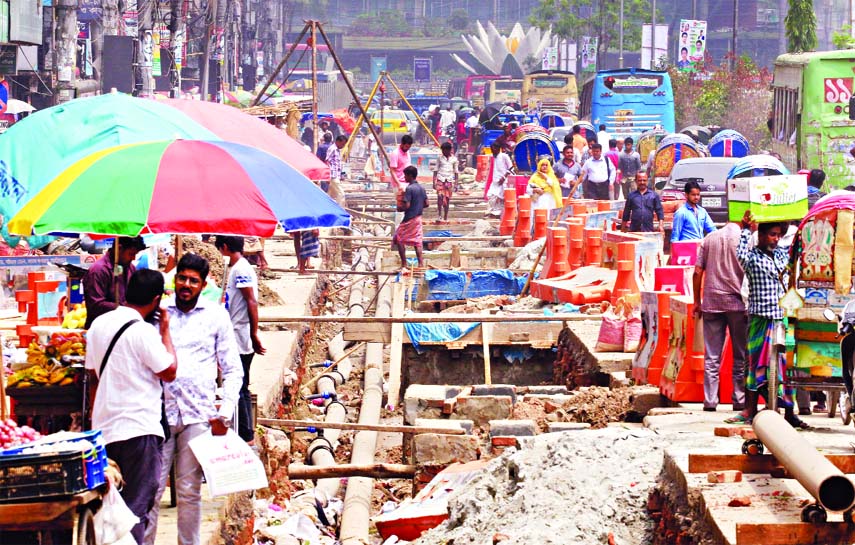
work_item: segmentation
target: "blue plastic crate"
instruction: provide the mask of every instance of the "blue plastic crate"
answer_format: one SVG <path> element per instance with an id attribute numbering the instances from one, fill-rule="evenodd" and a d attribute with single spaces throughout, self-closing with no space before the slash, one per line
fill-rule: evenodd
<path id="1" fill-rule="evenodd" d="M 70 453 L 81 457 L 83 464 L 83 478 L 84 490 L 95 488 L 105 483 L 105 471 L 107 463 L 106 445 L 100 430 L 93 430 L 85 432 L 64 433 L 50 441 L 50 436 L 39 440 L 38 444 L 49 444 L 63 442 L 73 443 L 88 441 L 93 445 L 93 450 Z M 0 456 L 19 456 L 26 449 L 34 445 L 29 444 L 0 452 Z M 34 453 L 23 456 L 39 456 Z"/>

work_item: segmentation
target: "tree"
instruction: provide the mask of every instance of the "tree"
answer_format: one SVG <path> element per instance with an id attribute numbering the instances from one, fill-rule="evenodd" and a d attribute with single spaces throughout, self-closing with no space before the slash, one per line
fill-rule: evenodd
<path id="1" fill-rule="evenodd" d="M 835 48 L 839 50 L 846 49 L 855 49 L 855 38 L 851 34 L 851 25 L 844 25 L 839 32 L 835 31 L 832 36 L 832 42 Z"/>
<path id="2" fill-rule="evenodd" d="M 573 41 L 578 40 L 583 36 L 598 36 L 598 60 L 601 51 L 607 51 L 619 41 L 620 3 L 612 0 L 541 0 L 539 5 L 532 10 L 529 20 L 531 24 L 544 30 L 550 27 L 554 35 Z M 624 0 L 624 50 L 637 50 L 641 48 L 641 23 L 649 21 L 650 15 L 648 0 Z"/>
<path id="3" fill-rule="evenodd" d="M 789 11 L 785 19 L 785 28 L 787 40 L 787 50 L 791 53 L 797 53 L 816 50 L 817 45 L 817 37 L 816 33 L 817 21 L 816 16 L 814 12 L 812 0 L 789 0 Z"/>
<path id="4" fill-rule="evenodd" d="M 456 9 L 451 12 L 448 25 L 455 31 L 464 31 L 469 27 L 470 23 L 469 15 L 467 11 L 463 9 Z"/>

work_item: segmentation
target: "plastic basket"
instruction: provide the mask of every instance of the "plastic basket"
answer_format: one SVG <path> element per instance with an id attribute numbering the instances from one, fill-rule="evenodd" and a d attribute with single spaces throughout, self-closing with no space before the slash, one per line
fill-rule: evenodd
<path id="1" fill-rule="evenodd" d="M 91 489 L 98 485 L 88 485 L 86 474 L 86 461 L 82 452 L 69 452 L 58 454 L 47 454 L 17 455 L 0 457 L 0 503 L 57 496 L 71 495 Z"/>
<path id="2" fill-rule="evenodd" d="M 105 483 L 105 470 L 107 466 L 107 460 L 106 447 L 100 429 L 85 432 L 71 433 L 67 432 L 48 436 L 36 442 L 0 452 L 0 463 L 6 458 L 22 456 L 38 456 L 38 454 L 21 454 L 24 450 L 37 444 L 42 445 L 61 442 L 76 443 L 87 441 L 93 445 L 92 449 L 83 451 L 56 453 L 47 453 L 53 455 L 74 455 L 82 458 L 84 465 L 84 490 L 95 488 Z M 2 500 L 2 493 L 0 493 L 0 500 Z"/>

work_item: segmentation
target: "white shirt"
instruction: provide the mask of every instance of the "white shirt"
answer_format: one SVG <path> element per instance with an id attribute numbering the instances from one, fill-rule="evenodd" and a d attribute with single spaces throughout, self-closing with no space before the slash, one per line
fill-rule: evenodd
<path id="1" fill-rule="evenodd" d="M 248 307 L 241 288 L 251 287 L 257 301 L 258 295 L 258 284 L 254 267 L 242 256 L 230 269 L 226 292 L 226 308 L 229 312 L 234 331 L 239 353 L 244 354 L 252 354 L 253 350 L 250 335 L 250 321 Z"/>
<path id="2" fill-rule="evenodd" d="M 597 133 L 597 142 L 601 145 L 604 152 L 609 149 L 609 141 L 611 137 L 607 131 L 602 130 Z"/>
<path id="3" fill-rule="evenodd" d="M 471 129 L 475 128 L 479 126 L 478 116 L 474 115 L 472 115 L 466 119 L 465 125 L 466 127 Z"/>
<path id="4" fill-rule="evenodd" d="M 505 185 L 499 183 L 499 181 L 506 177 L 513 165 L 509 155 L 501 151 L 494 159 L 493 163 L 492 178 L 491 184 L 488 190 L 487 195 L 488 197 L 495 196 L 503 198 Z"/>
<path id="5" fill-rule="evenodd" d="M 450 125 L 454 125 L 456 122 L 456 115 L 453 111 L 447 110 L 442 110 L 440 114 L 440 119 L 441 127 L 445 128 Z"/>
<path id="6" fill-rule="evenodd" d="M 438 158 L 435 166 L 432 170 L 437 173 L 437 178 L 439 181 L 446 182 L 453 181 L 455 177 L 455 173 L 458 165 L 458 161 L 456 156 L 452 154 L 447 158 L 441 153 Z"/>
<path id="7" fill-rule="evenodd" d="M 612 164 L 607 165 L 607 161 L 612 162 L 602 154 L 600 159 L 596 160 L 592 157 L 585 162 L 582 168 L 582 174 L 585 180 L 594 183 L 601 183 L 606 182 L 613 183 L 616 176 L 616 167 Z"/>
<path id="8" fill-rule="evenodd" d="M 99 383 L 93 408 L 92 421 L 93 428 L 101 430 L 106 444 L 113 443 L 147 435 L 164 436 L 160 422 L 162 389 L 160 379 L 155 375 L 169 368 L 175 359 L 164 347 L 158 328 L 145 322 L 137 311 L 123 306 L 96 318 L 88 331 L 85 367 L 99 374 L 104 355 L 117 332 L 126 323 L 135 319 L 140 321 L 128 327 L 116 343 L 104 370 L 104 375 L 99 377 Z"/>
<path id="9" fill-rule="evenodd" d="M 167 304 L 170 333 L 180 363 L 175 381 L 164 384 L 166 414 L 170 425 L 176 425 L 180 414 L 182 424 L 205 423 L 218 414 L 226 419 L 232 418 L 243 380 L 243 369 L 235 342 L 233 328 L 228 314 L 224 308 L 200 296 L 195 307 L 187 313 L 180 311 L 172 298 Z M 215 393 L 217 386 L 218 368 L 222 377 L 223 389 L 223 400 L 218 412 L 215 406 Z"/>

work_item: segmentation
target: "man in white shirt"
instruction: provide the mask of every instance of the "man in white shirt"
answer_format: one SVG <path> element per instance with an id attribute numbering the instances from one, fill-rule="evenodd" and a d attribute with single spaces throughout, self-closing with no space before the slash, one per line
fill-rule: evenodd
<path id="1" fill-rule="evenodd" d="M 499 216 L 503 213 L 505 183 L 513 167 L 513 163 L 508 154 L 503 151 L 500 144 L 496 141 L 491 144 L 492 158 L 492 167 L 488 179 L 488 183 L 485 195 L 488 201 L 489 209 L 487 215 Z"/>
<path id="2" fill-rule="evenodd" d="M 93 405 L 92 427 L 101 430 L 106 445 L 107 455 L 119 465 L 125 483 L 121 495 L 128 507 L 141 521 L 132 528 L 131 533 L 137 543 L 141 544 L 147 527 L 149 511 L 155 503 L 159 477 L 162 471 L 161 448 L 164 438 L 164 429 L 161 424 L 163 391 L 160 380 L 169 382 L 175 380 L 177 367 L 176 353 L 171 340 L 168 316 L 159 309 L 165 283 L 161 273 L 143 268 L 132 275 L 127 286 L 126 303 L 96 319 L 87 333 L 86 369 L 97 378 L 97 389 Z M 159 328 L 147 322 L 160 315 Z"/>
<path id="3" fill-rule="evenodd" d="M 262 345 L 258 336 L 258 281 L 254 268 L 242 255 L 244 243 L 243 237 L 235 236 L 216 236 L 215 246 L 229 261 L 229 275 L 225 291 L 225 305 L 231 319 L 243 369 L 243 381 L 238 404 L 238 433 L 242 439 L 250 443 L 254 440 L 251 399 L 249 388 L 251 362 L 255 354 L 263 355 L 267 352 Z"/>
<path id="4" fill-rule="evenodd" d="M 178 358 L 183 362 L 175 381 L 164 386 L 166 414 L 170 430 L 170 437 L 164 444 L 162 452 L 163 464 L 157 498 L 162 497 L 171 465 L 175 462 L 176 478 L 172 485 L 176 488 L 178 499 L 178 545 L 200 545 L 202 468 L 188 445 L 192 440 L 210 431 L 214 435 L 225 435 L 228 430 L 227 421 L 232 418 L 243 380 L 243 372 L 231 322 L 227 311 L 217 303 L 200 297 L 205 286 L 209 267 L 208 262 L 199 255 L 188 253 L 181 258 L 176 268 L 175 283 L 175 299 L 167 303 L 170 331 Z M 151 510 L 145 537 L 145 544 L 154 545 L 157 533 L 158 501 Z M 215 403 L 218 373 L 222 379 L 222 400 L 218 410 Z"/>
<path id="5" fill-rule="evenodd" d="M 602 156 L 602 148 L 599 143 L 594 143 L 590 146 L 591 150 L 591 157 L 583 164 L 581 175 L 584 182 L 584 195 L 586 199 L 610 200 L 611 189 L 615 182 L 617 169 L 613 166 L 612 161 Z"/>
<path id="6" fill-rule="evenodd" d="M 456 125 L 456 116 L 452 109 L 452 105 L 449 103 L 447 106 L 446 110 L 441 111 L 440 116 L 440 126 L 442 134 L 446 134 L 448 127 Z"/>
<path id="7" fill-rule="evenodd" d="M 603 149 L 609 149 L 609 142 L 611 138 L 610 134 L 608 133 L 604 124 L 600 124 L 598 128 L 597 141 Z"/>
<path id="8" fill-rule="evenodd" d="M 476 155 L 480 154 L 479 148 L 480 144 L 480 133 L 479 112 L 477 108 L 466 120 L 465 125 L 469 140 L 470 150 Z"/>

